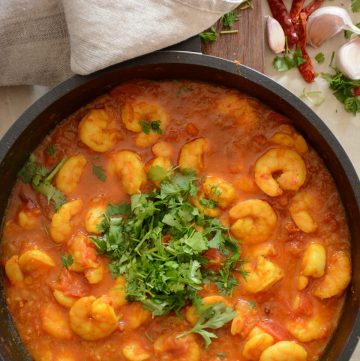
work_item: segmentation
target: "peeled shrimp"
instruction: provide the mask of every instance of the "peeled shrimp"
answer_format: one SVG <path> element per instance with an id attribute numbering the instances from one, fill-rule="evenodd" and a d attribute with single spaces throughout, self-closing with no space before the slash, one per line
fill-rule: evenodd
<path id="1" fill-rule="evenodd" d="M 208 140 L 205 138 L 199 138 L 183 145 L 180 153 L 179 162 L 179 166 L 181 170 L 190 169 L 195 170 L 197 174 L 201 173 L 204 167 L 204 155 L 208 149 Z"/>
<path id="2" fill-rule="evenodd" d="M 116 143 L 116 142 L 122 138 L 121 134 L 116 128 L 116 122 L 110 116 L 106 110 L 102 109 L 91 109 L 82 119 L 79 124 L 79 136 L 81 141 L 85 144 L 91 149 L 97 152 L 105 152 L 111 149 Z"/>
<path id="3" fill-rule="evenodd" d="M 268 151 L 257 160 L 255 164 L 255 181 L 258 187 L 266 194 L 273 197 L 281 195 L 284 190 L 291 190 L 296 191 L 304 184 L 306 177 L 306 166 L 303 160 L 299 154 L 293 150 L 277 148 Z M 281 172 L 281 175 L 275 179 L 273 178 L 273 174 L 277 172 Z"/>
<path id="4" fill-rule="evenodd" d="M 86 158 L 82 154 L 78 154 L 67 159 L 57 174 L 55 180 L 57 188 L 63 192 L 67 195 L 75 191 L 79 183 L 85 167 L 87 163 Z"/>
<path id="5" fill-rule="evenodd" d="M 160 138 L 161 134 L 167 127 L 169 123 L 169 119 L 168 115 L 163 108 L 159 104 L 142 101 L 127 100 L 122 108 L 122 112 L 121 114 L 123 123 L 128 130 L 139 133 L 135 139 L 136 146 L 144 148 L 153 144 Z M 154 121 L 159 122 L 160 131 L 159 132 L 152 130 L 150 124 Z M 150 128 L 147 135 L 143 129 L 142 122 L 148 123 Z"/>
<path id="6" fill-rule="evenodd" d="M 230 218 L 235 221 L 231 227 L 231 231 L 237 238 L 242 240 L 247 243 L 255 243 L 262 242 L 268 239 L 276 225 L 277 219 L 276 214 L 270 205 L 265 201 L 257 199 L 251 199 L 253 200 L 240 201 L 235 206 L 230 209 L 229 214 Z"/>
<path id="7" fill-rule="evenodd" d="M 266 291 L 283 278 L 284 274 L 283 270 L 279 266 L 262 256 L 258 256 L 255 261 L 250 261 L 244 265 L 243 269 L 249 273 L 245 280 L 242 281 L 242 284 L 245 290 L 251 293 L 256 293 Z"/>
<path id="8" fill-rule="evenodd" d="M 84 339 L 90 341 L 92 341 L 104 338 L 108 336 L 115 331 L 118 325 L 118 318 L 115 313 L 114 309 L 105 297 L 101 297 L 97 299 L 93 296 L 89 296 L 87 297 L 83 297 L 74 303 L 69 312 L 70 322 L 71 329 L 78 335 Z"/>
<path id="9" fill-rule="evenodd" d="M 328 258 L 325 276 L 319 280 L 319 283 L 315 284 L 312 291 L 313 294 L 321 299 L 325 299 L 336 296 L 342 294 L 347 287 L 350 282 L 351 278 L 351 262 L 348 254 L 343 251 L 338 251 L 332 255 Z"/>
<path id="10" fill-rule="evenodd" d="M 136 193 L 140 193 L 140 189 L 142 185 L 146 180 L 144 165 L 139 155 L 132 151 L 125 150 L 121 150 L 114 153 L 111 157 L 109 165 L 110 172 L 117 175 L 121 179 L 122 185 L 126 193 L 130 195 Z"/>
<path id="11" fill-rule="evenodd" d="M 62 205 L 58 211 L 53 215 L 49 231 L 52 238 L 55 242 L 60 243 L 65 242 L 71 234 L 73 226 L 71 221 L 73 217 L 79 213 L 82 209 L 83 203 L 80 199 L 78 199 L 66 203 Z"/>
<path id="12" fill-rule="evenodd" d="M 220 208 L 225 208 L 231 204 L 234 200 L 236 196 L 235 190 L 232 184 L 223 179 L 219 177 L 213 176 L 208 176 L 203 184 L 204 194 L 209 198 L 217 202 Z"/>
<path id="13" fill-rule="evenodd" d="M 299 154 L 303 154 L 307 152 L 308 151 L 308 147 L 306 142 L 304 138 L 299 134 L 293 131 L 291 134 L 289 134 L 282 132 L 278 132 L 276 133 L 270 138 L 272 142 L 278 145 L 283 145 L 285 146 L 294 148 Z"/>
<path id="14" fill-rule="evenodd" d="M 312 210 L 318 201 L 310 191 L 301 191 L 296 194 L 291 201 L 289 208 L 289 210 L 291 217 L 295 223 L 303 232 L 308 233 L 313 232 L 317 230 L 318 226 L 312 214 Z"/>
<path id="15" fill-rule="evenodd" d="M 309 342 L 315 340 L 320 339 L 326 336 L 328 331 L 327 327 L 324 326 L 324 320 L 318 316 L 308 319 L 303 319 L 299 318 L 293 321 L 288 321 L 286 326 L 289 332 L 297 339 L 302 342 Z"/>
<path id="16" fill-rule="evenodd" d="M 54 337 L 60 339 L 70 339 L 72 336 L 72 332 L 70 327 L 69 320 L 67 313 L 60 307 L 53 304 L 48 304 L 41 308 L 41 313 L 40 315 L 42 328 L 49 334 Z"/>
<path id="17" fill-rule="evenodd" d="M 161 335 L 154 343 L 154 348 L 156 360 L 161 361 L 172 361 L 176 359 L 176 361 L 199 361 L 200 359 L 201 350 L 199 345 L 196 340 L 195 336 L 191 334 L 178 338 L 176 333 L 170 333 Z"/>
<path id="18" fill-rule="evenodd" d="M 250 332 L 244 345 L 243 349 L 242 354 L 246 360 L 258 361 L 262 352 L 267 348 L 274 344 L 274 337 L 269 334 L 259 327 L 255 326 Z"/>
<path id="19" fill-rule="evenodd" d="M 280 341 L 264 350 L 261 355 L 259 361 L 307 361 L 307 352 L 302 346 L 290 341 Z"/>

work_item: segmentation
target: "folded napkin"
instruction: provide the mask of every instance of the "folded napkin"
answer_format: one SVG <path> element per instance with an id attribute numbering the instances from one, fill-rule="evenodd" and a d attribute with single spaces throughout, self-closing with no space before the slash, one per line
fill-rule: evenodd
<path id="1" fill-rule="evenodd" d="M 35 84 L 52 85 L 65 79 L 74 73 L 85 75 L 122 61 L 173 45 L 190 37 L 211 26 L 221 16 L 237 6 L 245 0 L 70 0 L 0 0 L 0 85 Z"/>

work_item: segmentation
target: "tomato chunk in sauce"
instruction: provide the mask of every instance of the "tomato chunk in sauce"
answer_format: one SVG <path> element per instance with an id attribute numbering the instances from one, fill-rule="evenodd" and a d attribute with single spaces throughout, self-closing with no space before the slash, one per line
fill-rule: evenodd
<path id="1" fill-rule="evenodd" d="M 2 237 L 2 259 L 6 274 L 6 301 L 22 340 L 35 361 L 155 360 L 164 361 L 318 360 L 338 323 L 351 273 L 349 233 L 343 208 L 333 180 L 319 156 L 286 117 L 275 112 L 259 101 L 233 89 L 195 81 L 158 81 L 139 80 L 122 84 L 82 108 L 58 125 L 34 151 L 37 163 L 52 170 L 60 161 L 61 166 L 50 182 L 61 195 L 61 205 L 47 200 L 34 182 L 17 181 L 9 201 Z M 188 299 L 177 313 L 172 311 L 160 316 L 140 301 L 128 297 L 129 275 L 125 272 L 114 275 L 109 267 L 111 259 L 97 249 L 93 240 L 104 233 L 101 223 L 108 206 L 129 201 L 132 195 L 146 194 L 160 187 L 161 179 L 150 179 L 151 168 L 168 172 L 186 172 L 189 168 L 196 177 L 199 191 L 188 200 L 206 218 L 219 219 L 241 251 L 241 258 L 230 274 L 234 283 L 225 293 L 211 278 L 194 289 L 199 300 L 208 308 L 222 302 L 233 316 L 220 326 L 202 329 L 214 334 L 207 348 L 201 333 L 189 332 L 198 323 L 200 315 Z M 202 252 L 202 272 L 218 273 L 225 269 L 227 255 L 213 243 Z M 161 238 L 164 246 L 172 245 L 174 235 L 170 231 Z M 203 227 L 195 229 L 201 234 Z"/>

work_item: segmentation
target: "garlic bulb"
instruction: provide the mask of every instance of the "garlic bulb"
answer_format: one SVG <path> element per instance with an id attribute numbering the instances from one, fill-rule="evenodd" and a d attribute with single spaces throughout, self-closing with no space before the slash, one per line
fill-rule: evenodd
<path id="1" fill-rule="evenodd" d="M 283 52 L 285 49 L 285 34 L 283 29 L 279 22 L 275 19 L 268 15 L 267 20 L 267 28 L 268 42 L 269 46 L 276 54 L 279 53 Z"/>
<path id="2" fill-rule="evenodd" d="M 336 58 L 336 62 L 337 68 L 349 78 L 353 80 L 360 80 L 360 38 L 357 37 L 343 45 L 337 52 Z"/>
<path id="3" fill-rule="evenodd" d="M 311 45 L 316 48 L 320 46 L 327 40 L 331 38 L 344 29 L 352 30 L 355 33 L 360 34 L 360 29 L 354 25 L 347 11 L 341 7 L 333 6 L 329 6 L 327 7 L 322 7 L 317 10 L 308 18 L 307 27 L 307 42 Z"/>

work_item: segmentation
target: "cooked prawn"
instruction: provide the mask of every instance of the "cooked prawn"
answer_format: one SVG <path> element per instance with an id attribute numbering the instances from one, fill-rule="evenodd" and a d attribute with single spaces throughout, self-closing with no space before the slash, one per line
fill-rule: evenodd
<path id="1" fill-rule="evenodd" d="M 256 126 L 259 120 L 256 108 L 252 105 L 249 99 L 240 96 L 235 94 L 230 94 L 223 98 L 218 101 L 217 107 L 217 111 L 233 119 L 238 124 L 247 127 L 252 127 Z"/>
<path id="2" fill-rule="evenodd" d="M 83 204 L 82 199 L 78 199 L 66 203 L 62 205 L 58 211 L 53 215 L 49 231 L 52 238 L 55 242 L 60 243 L 65 242 L 71 234 L 73 227 L 71 220 L 75 216 L 81 211 Z"/>
<path id="3" fill-rule="evenodd" d="M 274 337 L 269 334 L 259 327 L 255 326 L 250 332 L 244 345 L 242 353 L 245 359 L 253 361 L 258 361 L 262 352 L 267 348 L 274 344 Z"/>
<path id="4" fill-rule="evenodd" d="M 287 322 L 286 326 L 289 332 L 297 339 L 302 342 L 309 342 L 315 340 L 320 339 L 326 336 L 328 332 L 327 326 L 324 326 L 324 320 L 317 316 L 309 319 L 299 318 L 295 320 Z"/>
<path id="5" fill-rule="evenodd" d="M 351 278 L 351 262 L 348 254 L 343 251 L 337 251 L 328 258 L 325 276 L 319 280 L 319 283 L 314 284 L 312 291 L 313 294 L 321 299 L 324 299 L 340 295 L 347 287 L 350 282 Z"/>
<path id="6" fill-rule="evenodd" d="M 235 220 L 235 221 L 231 227 L 231 231 L 237 238 L 242 240 L 247 243 L 255 243 L 262 242 L 268 239 L 276 225 L 277 219 L 276 214 L 270 205 L 265 201 L 257 199 L 253 199 L 251 200 L 241 201 L 231 208 L 229 212 L 230 219 Z"/>
<path id="7" fill-rule="evenodd" d="M 251 293 L 256 293 L 266 291 L 283 278 L 284 274 L 283 270 L 279 266 L 262 256 L 258 256 L 256 259 L 249 262 L 244 265 L 244 271 L 248 272 L 246 279 L 241 281 L 243 286 L 245 290 Z"/>
<path id="8" fill-rule="evenodd" d="M 261 355 L 259 361 L 307 361 L 307 351 L 300 345 L 294 342 L 288 341 L 280 341 L 264 350 Z"/>
<path id="9" fill-rule="evenodd" d="M 223 179 L 219 177 L 213 176 L 207 176 L 203 185 L 204 192 L 207 197 L 217 202 L 220 208 L 224 208 L 228 207 L 234 200 L 236 196 L 235 190 L 232 184 Z"/>
<path id="10" fill-rule="evenodd" d="M 152 151 L 154 155 L 154 156 L 158 157 L 171 158 L 174 152 L 174 149 L 172 144 L 164 141 L 160 141 L 152 146 Z"/>
<path id="11" fill-rule="evenodd" d="M 235 306 L 235 310 L 237 314 L 237 316 L 232 320 L 231 327 L 231 334 L 234 335 L 238 334 L 242 335 L 243 332 L 245 328 L 246 323 L 248 323 L 249 319 L 254 317 L 257 313 L 257 311 L 248 301 L 239 299 Z"/>
<path id="12" fill-rule="evenodd" d="M 146 180 L 146 177 L 144 169 L 144 165 L 139 155 L 132 151 L 125 150 L 121 150 L 116 152 L 112 154 L 109 165 L 109 169 L 112 174 L 116 174 L 121 180 L 124 189 L 126 193 L 130 195 L 135 193 L 139 193 L 142 185 Z"/>
<path id="13" fill-rule="evenodd" d="M 104 296 L 97 299 L 93 296 L 89 296 L 87 297 L 83 297 L 76 301 L 71 308 L 69 313 L 71 329 L 78 335 L 84 339 L 90 341 L 97 340 L 108 336 L 115 331 L 118 325 L 118 319 L 113 308 L 110 303 Z"/>
<path id="14" fill-rule="evenodd" d="M 75 191 L 79 183 L 85 167 L 87 163 L 86 158 L 82 154 L 78 154 L 67 159 L 57 174 L 55 180 L 57 188 L 63 192 L 68 195 Z"/>
<path id="15" fill-rule="evenodd" d="M 199 138 L 188 143 L 184 144 L 181 150 L 179 158 L 179 166 L 181 170 L 190 169 L 195 170 L 197 174 L 201 173 L 204 167 L 204 155 L 208 149 L 209 143 L 206 138 Z"/>
<path id="16" fill-rule="evenodd" d="M 307 190 L 303 190 L 305 191 L 298 192 L 293 198 L 290 203 L 289 210 L 291 217 L 295 223 L 303 232 L 308 233 L 313 232 L 317 230 L 318 226 L 312 214 L 312 210 L 316 204 L 317 200 L 312 192 Z"/>
<path id="17" fill-rule="evenodd" d="M 85 144 L 91 149 L 97 152 L 105 152 L 111 149 L 122 136 L 120 132 L 116 127 L 116 123 L 115 119 L 112 119 L 108 112 L 103 109 L 91 109 L 82 119 L 79 124 L 79 136 L 81 141 Z"/>
<path id="18" fill-rule="evenodd" d="M 257 160 L 255 164 L 255 181 L 257 185 L 263 192 L 272 197 L 283 194 L 283 190 L 291 190 L 296 191 L 304 184 L 306 177 L 306 166 L 303 160 L 299 154 L 293 150 L 277 148 L 268 151 Z M 275 179 L 273 178 L 273 174 L 281 171 L 281 175 Z"/>
<path id="19" fill-rule="evenodd" d="M 307 248 L 304 254 L 302 261 L 302 265 L 301 274 L 305 276 L 310 276 L 316 278 L 322 277 L 325 273 L 326 259 L 326 251 L 323 245 L 319 243 L 311 243 Z"/>
<path id="20" fill-rule="evenodd" d="M 54 337 L 60 339 L 70 339 L 72 336 L 72 332 L 70 327 L 69 320 L 67 313 L 63 309 L 58 306 L 54 304 L 48 304 L 41 308 L 41 313 L 40 315 L 42 328 L 49 334 Z"/>
<path id="21" fill-rule="evenodd" d="M 147 360 L 151 357 L 151 353 L 150 352 L 144 345 L 144 344 L 137 340 L 129 340 L 125 342 L 125 345 L 123 345 L 122 352 L 126 360 L 133 361 L 143 361 Z"/>
<path id="22" fill-rule="evenodd" d="M 69 296 L 65 295 L 62 291 L 56 289 L 53 291 L 53 295 L 57 302 L 61 305 L 67 308 L 71 308 L 73 304 L 77 301 L 78 298 L 77 297 Z"/>
<path id="23" fill-rule="evenodd" d="M 124 276 L 120 276 L 116 278 L 114 286 L 110 289 L 109 294 L 112 300 L 112 302 L 115 308 L 119 307 L 127 303 L 126 296 L 126 280 Z"/>
<path id="24" fill-rule="evenodd" d="M 40 209 L 36 208 L 32 209 L 28 209 L 22 210 L 18 213 L 18 224 L 23 228 L 28 230 L 33 229 L 38 227 L 40 222 L 40 217 L 41 213 Z"/>
<path id="25" fill-rule="evenodd" d="M 308 151 L 308 147 L 306 142 L 304 138 L 299 134 L 294 131 L 292 131 L 290 135 L 284 132 L 278 132 L 273 135 L 270 139 L 272 142 L 278 145 L 282 145 L 293 148 L 300 154 L 304 154 Z"/>
<path id="26" fill-rule="evenodd" d="M 176 354 L 176 361 L 199 361 L 201 352 L 200 347 L 196 340 L 195 336 L 192 334 L 177 338 L 177 333 L 166 333 L 157 338 L 154 344 L 154 351 L 157 358 L 156 359 L 160 361 L 173 361 Z"/>
<path id="27" fill-rule="evenodd" d="M 85 228 L 87 232 L 96 234 L 100 234 L 101 232 L 98 228 L 103 219 L 103 217 L 107 207 L 106 201 L 102 198 L 100 197 L 99 197 L 92 199 L 91 204 L 86 213 L 84 222 L 85 224 Z"/>
<path id="28" fill-rule="evenodd" d="M 135 144 L 139 147 L 147 147 L 155 143 L 160 138 L 161 134 L 167 127 L 169 123 L 169 118 L 163 107 L 156 103 L 152 103 L 141 101 L 127 100 L 122 108 L 121 118 L 127 130 L 134 132 L 139 133 L 135 139 Z M 155 122 L 153 121 L 159 122 L 159 128 L 161 130 L 156 132 L 151 129 L 151 122 Z M 150 130 L 144 133 L 143 122 L 148 123 Z"/>
<path id="29" fill-rule="evenodd" d="M 51 257 L 44 252 L 36 249 L 24 252 L 19 258 L 17 255 L 12 256 L 5 264 L 5 272 L 11 283 L 16 284 L 23 281 L 25 277 L 24 273 L 25 274 L 30 274 L 36 271 L 45 271 L 55 266 L 55 264 Z"/>

